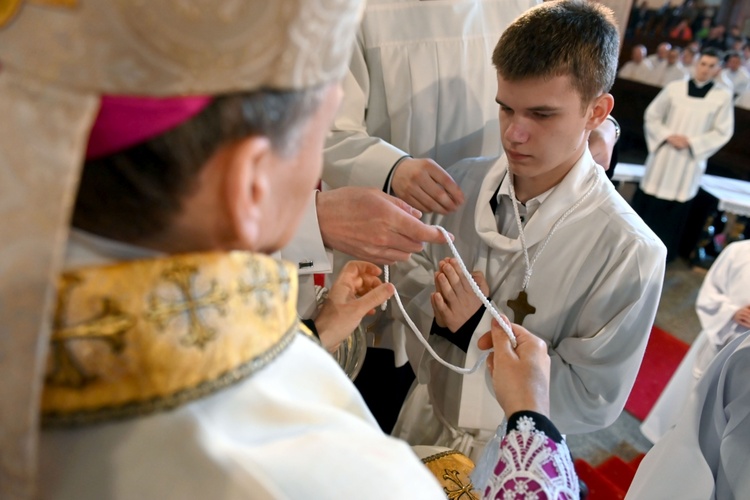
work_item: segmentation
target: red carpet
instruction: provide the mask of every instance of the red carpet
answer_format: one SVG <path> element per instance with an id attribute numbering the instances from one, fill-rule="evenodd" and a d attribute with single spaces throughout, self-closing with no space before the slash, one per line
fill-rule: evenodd
<path id="1" fill-rule="evenodd" d="M 648 414 L 689 348 L 688 344 L 676 338 L 655 326 L 653 326 L 651 333 L 640 369 L 633 388 L 624 409 L 642 422 Z"/>
<path id="2" fill-rule="evenodd" d="M 590 492 L 585 500 L 623 500 L 640 463 L 645 455 L 641 454 L 631 461 L 626 462 L 616 456 L 612 456 L 600 465 L 595 467 L 581 459 L 576 459 L 574 463 L 576 471 L 580 478 L 587 486 Z"/>

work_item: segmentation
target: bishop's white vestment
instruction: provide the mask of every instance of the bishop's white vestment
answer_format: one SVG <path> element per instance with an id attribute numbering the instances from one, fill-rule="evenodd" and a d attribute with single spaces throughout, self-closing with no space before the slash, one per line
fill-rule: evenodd
<path id="1" fill-rule="evenodd" d="M 40 442 L 40 497 L 46 499 L 132 499 L 401 498 L 444 499 L 438 483 L 406 444 L 383 434 L 351 382 L 328 353 L 299 330 L 295 309 L 296 283 L 291 266 L 263 256 L 241 252 L 166 257 L 150 255 L 123 245 L 80 234 L 73 250 L 61 295 L 71 299 L 60 301 L 52 348 L 65 347 L 73 364 L 57 366 L 48 376 L 42 407 L 44 420 L 56 426 L 42 431 Z M 247 361 L 242 360 L 243 351 L 266 341 L 266 347 Z M 143 284 L 145 275 L 159 284 L 150 291 L 129 292 Z M 83 322 L 106 319 L 101 330 L 80 330 Z M 183 294 L 193 294 L 194 315 L 188 316 Z M 233 322 L 248 326 L 240 331 L 216 327 Z M 110 262 L 114 259 L 140 259 L 114 265 L 80 266 Z M 109 330 L 113 338 L 97 337 L 86 332 Z M 87 373 L 79 384 L 71 384 L 71 375 Z M 181 282 L 181 271 L 191 278 Z"/>
<path id="2" fill-rule="evenodd" d="M 531 260 L 557 220 L 592 188 L 590 195 L 560 225 L 537 260 L 527 289 L 529 302 L 537 309 L 522 324 L 547 342 L 552 359 L 551 418 L 563 433 L 583 433 L 610 426 L 621 412 L 637 373 L 660 297 L 665 264 L 665 247 L 615 190 L 587 150 L 568 174 L 550 193 L 526 223 L 524 230 Z M 399 326 L 406 338 L 411 361 L 418 357 L 418 384 L 408 398 L 394 433 L 413 444 L 428 444 L 454 447 L 476 457 L 475 439 L 481 444 L 502 420 L 502 412 L 485 377 L 485 370 L 463 377 L 443 367 L 422 352 L 408 327 Z M 470 271 L 482 271 L 488 280 L 491 299 L 501 312 L 514 317 L 506 302 L 517 297 L 522 285 L 525 269 L 521 241 L 499 233 L 490 203 L 507 171 L 507 159 L 468 159 L 448 169 L 464 191 L 467 203 L 454 214 L 426 216 L 426 223 L 441 225 L 454 235 L 457 250 Z M 407 311 L 422 332 L 429 332 L 434 317 L 429 297 L 434 290 L 433 275 L 441 259 L 452 256 L 447 245 L 431 245 L 408 261 L 395 267 L 393 280 L 407 307 Z M 458 366 L 472 366 L 479 355 L 476 340 L 490 329 L 490 315 L 486 310 L 465 353 L 443 337 L 432 335 L 428 341 L 441 356 Z"/>

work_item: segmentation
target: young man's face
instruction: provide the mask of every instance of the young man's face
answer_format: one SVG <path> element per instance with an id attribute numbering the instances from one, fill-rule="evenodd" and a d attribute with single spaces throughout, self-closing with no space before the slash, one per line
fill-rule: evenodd
<path id="1" fill-rule="evenodd" d="M 673 49 L 671 50 L 670 50 L 667 58 L 669 65 L 673 65 L 677 63 L 680 59 L 680 52 L 677 50 Z"/>
<path id="2" fill-rule="evenodd" d="M 298 152 L 290 157 L 276 156 L 270 178 L 270 187 L 272 196 L 268 197 L 262 208 L 264 218 L 261 251 L 272 252 L 286 245 L 294 235 L 306 206 L 321 176 L 324 143 L 342 98 L 342 86 L 337 83 L 329 86 L 325 91 L 324 98 L 319 108 L 303 127 L 300 135 Z"/>
<path id="3" fill-rule="evenodd" d="M 639 63 L 644 59 L 645 55 L 645 47 L 641 46 L 637 46 L 633 48 L 631 53 L 631 57 L 634 62 Z"/>
<path id="4" fill-rule="evenodd" d="M 666 59 L 668 55 L 671 48 L 671 45 L 667 43 L 661 43 L 657 48 L 657 55 L 660 60 L 662 60 Z"/>
<path id="5" fill-rule="evenodd" d="M 499 115 L 502 145 L 514 175 L 551 187 L 561 180 L 580 157 L 586 146 L 590 123 L 591 105 L 583 112 L 579 93 L 572 87 L 569 76 L 557 76 L 550 79 L 535 78 L 518 81 L 507 81 L 498 73 L 498 88 L 496 99 L 500 106 Z"/>
<path id="6" fill-rule="evenodd" d="M 691 51 L 687 50 L 682 53 L 682 61 L 683 65 L 687 66 L 691 66 L 693 64 L 694 58 L 694 53 Z"/>
<path id="7" fill-rule="evenodd" d="M 701 55 L 696 64 L 694 72 L 695 78 L 698 82 L 704 82 L 714 78 L 721 68 L 720 63 L 718 58 L 710 55 Z"/>
<path id="8" fill-rule="evenodd" d="M 728 58 L 727 62 L 727 66 L 731 71 L 735 72 L 740 68 L 741 64 L 741 60 L 739 56 L 733 55 Z"/>

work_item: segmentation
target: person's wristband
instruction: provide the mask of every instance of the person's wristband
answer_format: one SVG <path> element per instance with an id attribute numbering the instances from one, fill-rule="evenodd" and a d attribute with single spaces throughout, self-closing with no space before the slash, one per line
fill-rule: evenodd
<path id="1" fill-rule="evenodd" d="M 410 155 L 404 155 L 395 162 L 390 171 L 386 179 L 383 191 L 388 194 L 393 194 L 391 191 L 391 185 L 394 173 L 396 169 L 404 160 L 414 158 Z"/>
<path id="2" fill-rule="evenodd" d="M 605 118 L 610 121 L 611 121 L 615 128 L 615 143 L 617 143 L 618 142 L 621 135 L 621 128 L 618 122 L 613 116 L 609 115 Z"/>

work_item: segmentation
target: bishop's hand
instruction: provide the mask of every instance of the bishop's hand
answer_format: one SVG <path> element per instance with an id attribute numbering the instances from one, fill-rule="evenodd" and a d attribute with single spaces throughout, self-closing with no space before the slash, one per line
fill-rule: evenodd
<path id="1" fill-rule="evenodd" d="M 446 258 L 439 262 L 439 270 L 435 274 L 435 282 L 436 292 L 432 294 L 431 300 L 436 322 L 439 327 L 447 327 L 452 333 L 458 331 L 463 324 L 473 316 L 482 305 L 481 299 L 477 297 L 468 281 L 461 271 L 458 261 L 454 258 Z M 471 275 L 485 297 L 489 294 L 489 287 L 482 272 L 476 271 Z"/>
<path id="2" fill-rule="evenodd" d="M 364 261 L 349 261 L 343 268 L 333 285 L 315 320 L 315 325 L 322 345 L 330 352 L 334 352 L 342 341 L 346 339 L 356 328 L 364 317 L 375 313 L 375 308 L 390 298 L 395 292 L 394 286 L 389 283 L 382 283 L 379 277 L 382 271 L 378 266 Z"/>

